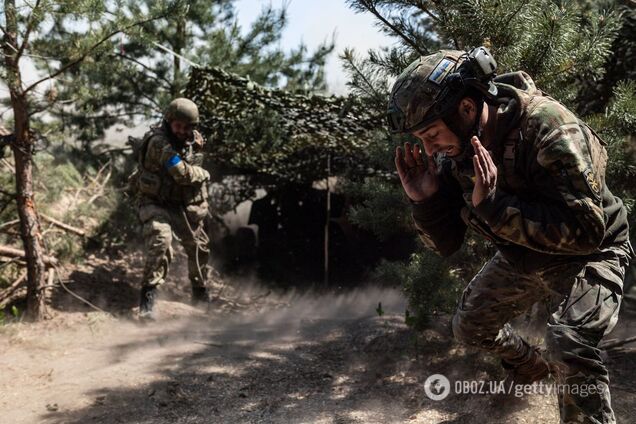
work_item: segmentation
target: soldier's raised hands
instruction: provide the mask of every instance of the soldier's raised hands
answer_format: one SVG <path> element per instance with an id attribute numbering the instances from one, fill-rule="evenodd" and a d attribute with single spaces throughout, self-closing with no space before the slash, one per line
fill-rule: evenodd
<path id="1" fill-rule="evenodd" d="M 471 140 L 475 153 L 473 157 L 473 162 L 476 180 L 472 195 L 472 202 L 475 207 L 480 204 L 483 200 L 494 192 L 496 188 L 497 178 L 497 168 L 492 159 L 491 155 L 483 146 L 478 138 L 475 135 Z"/>
<path id="2" fill-rule="evenodd" d="M 409 198 L 415 202 L 420 202 L 429 198 L 439 190 L 439 179 L 436 170 L 436 166 L 432 157 L 427 157 L 428 165 L 424 161 L 424 155 L 417 143 L 412 147 L 410 143 L 404 143 L 404 149 L 397 147 L 395 154 L 395 162 L 399 177 L 404 190 Z"/>

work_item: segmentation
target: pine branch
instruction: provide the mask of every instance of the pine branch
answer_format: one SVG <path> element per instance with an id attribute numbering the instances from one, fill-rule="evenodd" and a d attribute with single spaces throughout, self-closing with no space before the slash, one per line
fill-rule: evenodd
<path id="1" fill-rule="evenodd" d="M 159 82 L 163 81 L 167 84 L 165 88 L 170 89 L 172 85 L 171 81 L 164 77 L 159 76 L 153 69 L 139 61 L 131 57 L 120 53 L 114 55 L 128 60 L 133 62 L 139 65 L 148 71 L 153 73 L 155 75 L 147 75 Z"/>
<path id="2" fill-rule="evenodd" d="M 378 101 L 384 97 L 383 94 L 377 91 L 373 84 L 359 67 L 355 64 L 355 58 L 351 50 L 345 50 L 345 51 L 342 57 L 349 64 L 349 68 L 357 75 L 368 88 L 366 90 L 362 87 L 358 85 L 358 88 L 366 93 L 371 98 L 375 100 L 373 101 Z"/>
<path id="3" fill-rule="evenodd" d="M 139 86 L 138 81 L 133 81 L 131 78 L 131 83 L 135 85 L 136 90 L 139 94 L 142 97 L 146 99 L 156 106 L 159 109 L 161 109 L 161 106 L 158 101 L 154 99 L 150 96 L 144 93 L 143 90 L 139 89 Z"/>
<path id="4" fill-rule="evenodd" d="M 16 59 L 17 61 L 21 57 L 24 50 L 28 44 L 28 41 L 36 20 L 35 16 L 42 0 L 37 0 L 35 5 L 32 9 L 31 13 L 28 18 L 26 30 L 21 44 L 18 49 Z"/>
<path id="5" fill-rule="evenodd" d="M 357 0 L 358 3 L 371 13 L 386 26 L 397 35 L 401 38 L 409 45 L 421 55 L 428 55 L 429 53 L 426 49 L 422 50 L 423 49 L 401 31 L 381 14 L 377 9 L 374 4 L 372 0 Z"/>
<path id="6" fill-rule="evenodd" d="M 512 21 L 518 14 L 529 2 L 529 0 L 523 0 L 521 1 L 520 2 L 519 7 L 512 12 L 509 16 L 504 19 L 503 24 L 506 25 L 512 22 Z"/>
<path id="7" fill-rule="evenodd" d="M 136 22 L 132 24 L 116 30 L 108 34 L 88 49 L 77 59 L 70 62 L 54 72 L 32 84 L 23 91 L 24 95 L 41 83 L 50 79 L 54 78 L 82 61 L 94 50 L 117 34 L 122 33 L 132 28 L 166 17 L 169 12 L 165 12 L 160 15 L 152 17 L 148 19 Z"/>
<path id="8" fill-rule="evenodd" d="M 431 12 L 429 8 L 426 7 L 424 1 L 420 0 L 416 0 L 414 1 L 407 1 L 408 4 L 419 9 L 436 22 L 440 22 L 440 18 L 432 12 Z"/>

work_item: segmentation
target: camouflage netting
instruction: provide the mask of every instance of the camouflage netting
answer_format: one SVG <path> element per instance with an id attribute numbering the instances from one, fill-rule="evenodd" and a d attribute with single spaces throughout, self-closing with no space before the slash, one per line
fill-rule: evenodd
<path id="1" fill-rule="evenodd" d="M 201 116 L 201 132 L 208 138 L 212 156 L 233 167 L 236 173 L 265 175 L 278 181 L 311 182 L 326 176 L 326 157 L 331 154 L 334 172 L 355 167 L 365 153 L 370 139 L 369 131 L 383 127 L 382 117 L 370 115 L 361 103 L 353 97 L 344 97 L 294 94 L 283 90 L 265 88 L 249 80 L 216 68 L 193 69 L 185 94 L 198 104 Z"/>

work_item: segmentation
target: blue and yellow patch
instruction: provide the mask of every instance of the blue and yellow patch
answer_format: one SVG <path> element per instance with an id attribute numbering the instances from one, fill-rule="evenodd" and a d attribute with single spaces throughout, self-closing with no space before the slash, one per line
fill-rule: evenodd
<path id="1" fill-rule="evenodd" d="M 439 63 L 433 70 L 428 78 L 428 80 L 440 86 L 447 74 L 448 74 L 455 64 L 455 62 L 447 58 L 443 58 Z"/>
<path id="2" fill-rule="evenodd" d="M 179 164 L 182 160 L 179 155 L 173 155 L 165 164 L 166 169 L 170 169 Z"/>

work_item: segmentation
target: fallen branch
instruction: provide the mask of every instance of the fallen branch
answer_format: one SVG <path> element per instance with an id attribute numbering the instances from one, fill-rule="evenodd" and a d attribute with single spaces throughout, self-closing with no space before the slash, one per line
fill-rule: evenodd
<path id="1" fill-rule="evenodd" d="M 15 169 L 7 160 L 3 158 L 0 162 L 12 173 L 15 174 Z"/>
<path id="2" fill-rule="evenodd" d="M 11 264 L 17 264 L 21 266 L 26 266 L 26 262 L 21 260 L 19 259 L 21 258 L 12 258 L 8 259 L 0 259 L 0 268 L 3 268 Z"/>
<path id="3" fill-rule="evenodd" d="M 25 251 L 8 246 L 0 245 L 0 256 L 15 258 L 26 258 Z M 43 260 L 45 264 L 50 265 L 57 265 L 58 261 L 56 258 L 48 255 L 43 255 Z"/>
<path id="4" fill-rule="evenodd" d="M 26 280 L 27 273 L 23 273 L 21 276 L 8 287 L 0 292 L 0 309 L 4 309 L 5 305 L 21 297 L 22 296 L 16 295 L 16 291 L 20 288 L 18 287 L 23 284 Z M 24 293 L 19 293 L 22 295 L 26 295 L 26 290 L 24 290 Z"/>
<path id="5" fill-rule="evenodd" d="M 17 289 L 11 294 L 6 298 L 0 301 L 0 309 L 4 309 L 6 306 L 16 302 L 17 301 L 25 299 L 27 295 L 27 291 L 26 287 L 21 287 Z"/>
<path id="6" fill-rule="evenodd" d="M 97 179 L 95 179 L 95 184 L 97 185 L 98 189 L 96 193 L 92 195 L 88 201 L 87 202 L 88 205 L 91 205 L 95 200 L 104 195 L 105 191 L 105 187 L 111 177 L 112 173 L 112 167 L 111 167 L 101 183 L 101 184 L 97 182 Z"/>
<path id="7" fill-rule="evenodd" d="M 9 227 L 19 223 L 21 221 L 18 219 L 14 219 L 16 220 L 13 220 L 0 224 L 0 230 L 4 229 L 5 227 Z"/>
<path id="8" fill-rule="evenodd" d="M 83 237 L 87 237 L 86 233 L 84 230 L 71 226 L 51 217 L 44 214 L 40 213 L 40 216 L 50 223 L 58 227 L 70 232 L 74 233 Z"/>

